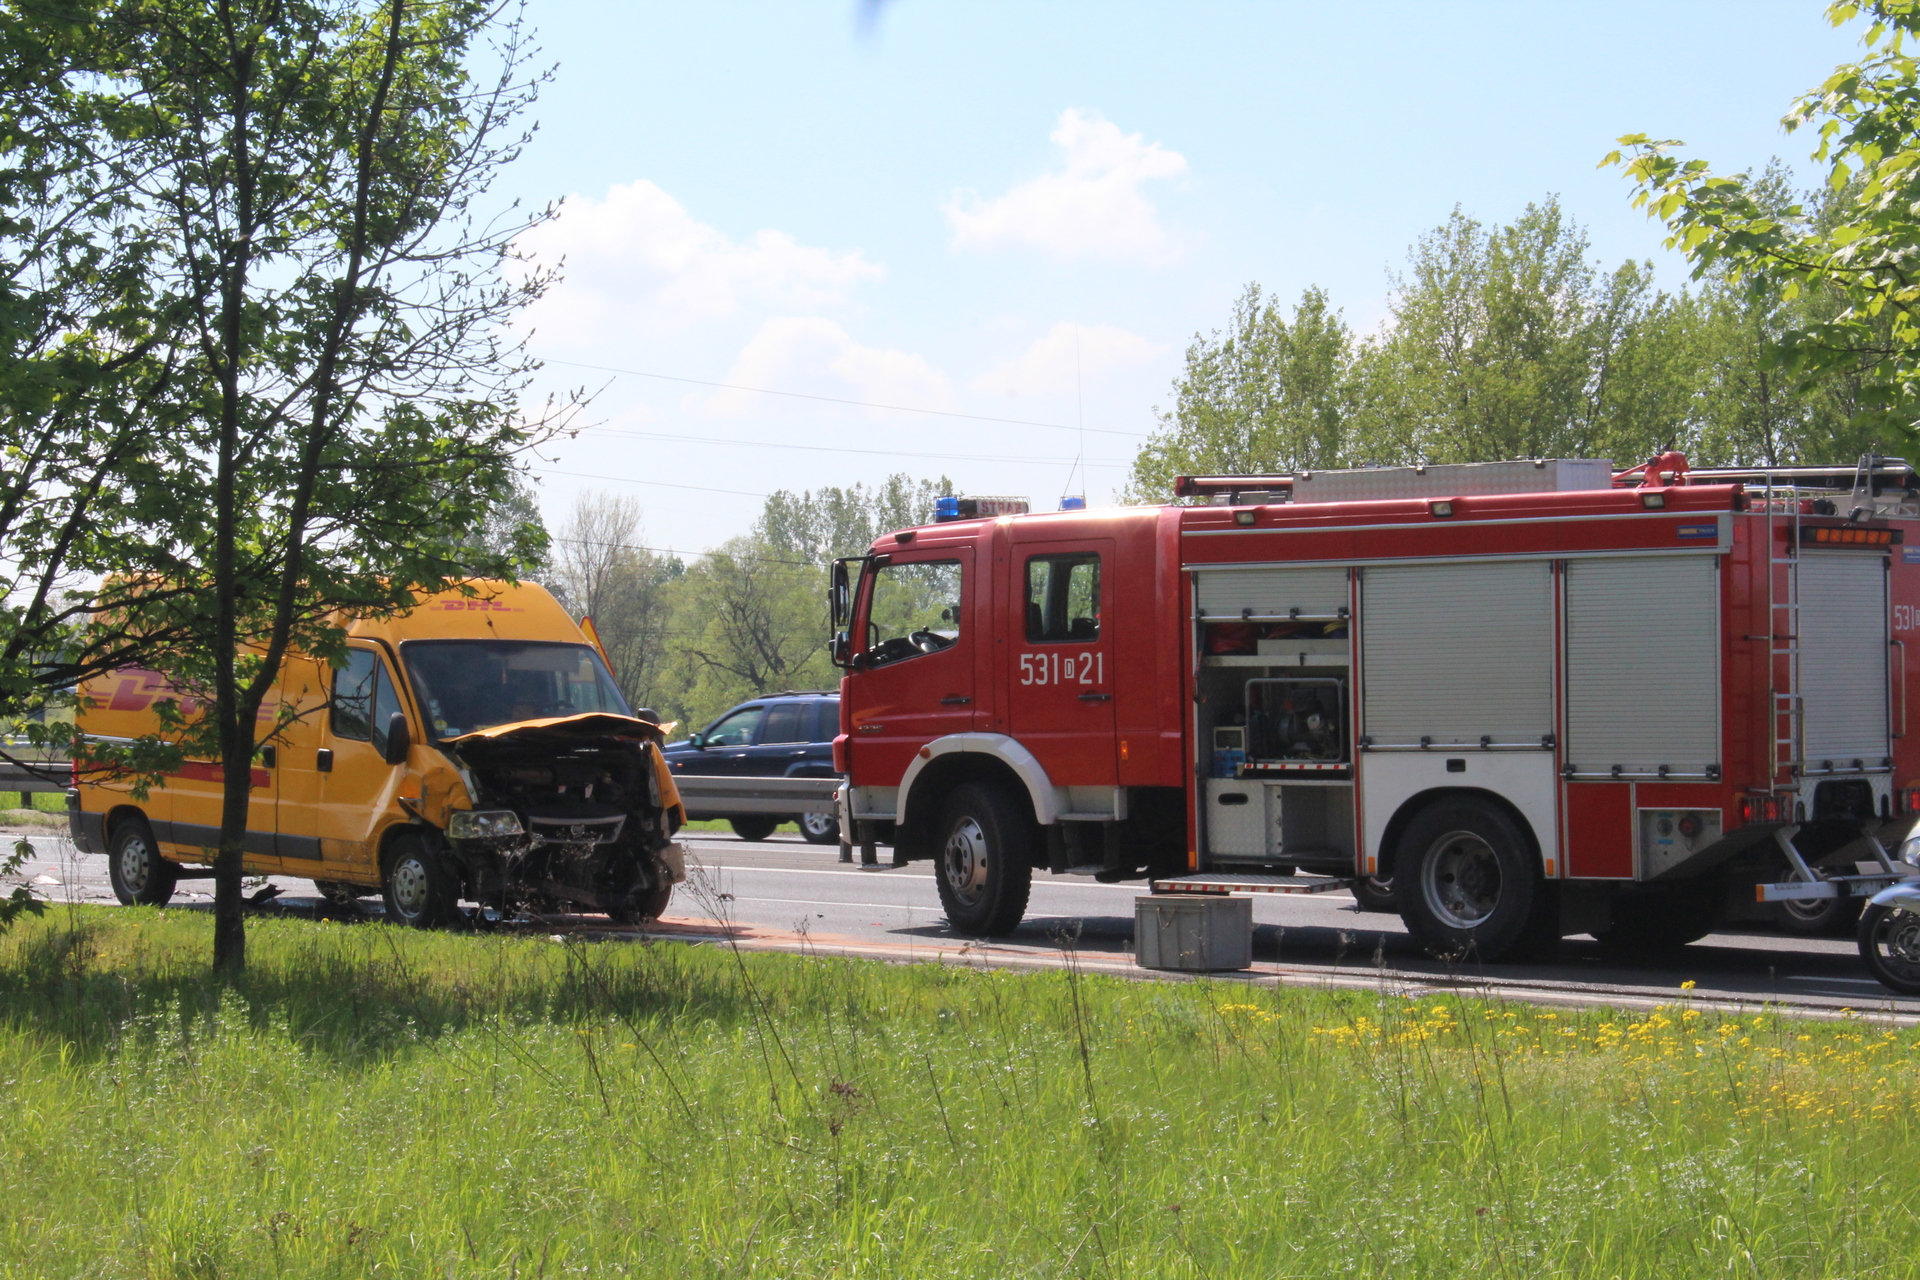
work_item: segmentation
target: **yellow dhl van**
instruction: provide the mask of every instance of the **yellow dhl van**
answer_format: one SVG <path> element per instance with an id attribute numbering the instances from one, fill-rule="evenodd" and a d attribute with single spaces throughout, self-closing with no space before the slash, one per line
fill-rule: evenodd
<path id="1" fill-rule="evenodd" d="M 351 621 L 342 666 L 291 654 L 261 715 L 263 733 L 290 710 L 296 715 L 255 757 L 245 853 L 245 872 L 311 878 L 328 897 L 343 901 L 379 891 L 391 920 L 426 927 L 454 918 L 462 898 L 503 910 L 571 905 L 631 923 L 660 916 L 685 868 L 674 834 L 686 817 L 661 751 L 662 727 L 632 714 L 596 646 L 539 585 L 475 581 L 476 594 L 428 595 L 403 618 Z M 222 805 L 222 774 L 217 762 L 188 761 L 136 801 L 130 779 L 85 781 L 68 794 L 73 841 L 82 851 L 109 854 L 111 885 L 122 904 L 164 904 L 182 876 L 211 875 Z M 178 695 L 154 672 L 123 669 L 82 686 L 77 725 L 90 739 L 127 740 L 160 732 L 156 702 Z"/>

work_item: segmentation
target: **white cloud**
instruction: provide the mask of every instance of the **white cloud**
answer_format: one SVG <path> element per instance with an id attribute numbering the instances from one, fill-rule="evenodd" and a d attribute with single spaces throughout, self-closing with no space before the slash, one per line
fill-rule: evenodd
<path id="1" fill-rule="evenodd" d="M 1113 326 L 1079 326 L 1064 322 L 1055 325 L 1021 355 L 998 364 L 969 383 L 975 391 L 1011 395 L 1072 392 L 1110 370 L 1143 363 L 1167 351 L 1165 346 Z"/>
<path id="2" fill-rule="evenodd" d="M 973 192 L 959 193 L 945 207 L 955 247 L 988 249 L 1008 244 L 1031 245 L 1066 258 L 1087 257 L 1162 263 L 1177 257 L 1180 246 L 1159 221 L 1157 210 L 1140 191 L 1145 182 L 1177 178 L 1188 170 L 1184 156 L 1143 140 L 1142 134 L 1125 134 L 1097 113 L 1068 108 L 1049 137 L 1064 153 L 1064 168 L 1012 188 L 1003 196 L 982 202 Z"/>
<path id="3" fill-rule="evenodd" d="M 837 323 L 824 317 L 779 317 L 766 321 L 737 357 L 725 381 L 747 387 L 767 387 L 841 399 L 918 408 L 949 410 L 958 408 L 949 379 L 917 354 L 860 345 Z M 726 390 L 703 400 L 707 411 L 727 417 L 766 411 L 768 398 L 748 392 Z"/>
<path id="4" fill-rule="evenodd" d="M 545 338 L 564 343 L 591 340 L 612 327 L 665 332 L 697 321 L 728 318 L 748 304 L 808 309 L 842 300 L 855 284 L 884 277 L 884 268 L 855 250 L 835 251 L 800 244 L 788 233 L 766 229 L 739 243 L 693 217 L 684 206 L 651 181 L 611 186 L 603 200 L 575 196 L 564 205 L 559 217 L 528 232 L 516 246 L 547 266 L 564 260 L 564 278 L 534 310 L 529 321 Z"/>

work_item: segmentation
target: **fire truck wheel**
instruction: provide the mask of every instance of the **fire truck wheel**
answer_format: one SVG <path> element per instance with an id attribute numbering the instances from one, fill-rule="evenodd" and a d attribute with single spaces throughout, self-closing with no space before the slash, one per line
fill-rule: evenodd
<path id="1" fill-rule="evenodd" d="M 1399 911 L 1398 899 L 1394 894 L 1392 877 L 1369 876 L 1362 878 L 1355 883 L 1353 891 L 1359 911 L 1392 914 Z"/>
<path id="2" fill-rule="evenodd" d="M 1437 955 L 1494 961 L 1537 949 L 1545 934 L 1536 919 L 1551 908 L 1527 834 L 1503 809 L 1469 797 L 1437 801 L 1416 815 L 1402 835 L 1395 866 L 1394 885 L 1402 918 L 1411 934 Z"/>
<path id="3" fill-rule="evenodd" d="M 412 836 L 396 838 L 382 876 L 382 897 L 388 921 L 415 928 L 430 928 L 453 921 L 458 915 L 458 883 L 444 857 L 424 841 Z"/>
<path id="4" fill-rule="evenodd" d="M 977 784 L 962 784 L 950 794 L 942 811 L 938 830 L 937 885 L 946 917 L 957 931 L 976 936 L 1000 936 L 1013 932 L 1023 917 L 1031 889 L 1031 824 L 1026 814 L 1001 790 Z"/>
<path id="5" fill-rule="evenodd" d="M 800 816 L 798 824 L 804 839 L 809 843 L 823 845 L 839 843 L 839 822 L 832 814 L 810 813 Z"/>
<path id="6" fill-rule="evenodd" d="M 123 905 L 165 905 L 173 895 L 178 881 L 178 868 L 160 854 L 154 836 L 144 819 L 131 818 L 116 826 L 109 854 L 110 883 L 117 899 Z"/>
<path id="7" fill-rule="evenodd" d="M 1622 892 L 1611 905 L 1611 924 L 1606 933 L 1595 935 L 1603 953 L 1610 959 L 1630 961 L 1677 950 L 1709 934 L 1720 922 L 1727 887 L 1721 877 L 1712 875 L 1687 881 Z"/>
<path id="8" fill-rule="evenodd" d="M 1859 950 L 1873 976 L 1890 989 L 1906 995 L 1920 995 L 1920 916 L 1903 907 L 1886 905 L 1869 905 L 1861 916 L 1858 935 Z"/>
<path id="9" fill-rule="evenodd" d="M 769 838 L 779 824 L 778 819 L 758 816 L 730 818 L 730 826 L 740 839 L 751 842 L 763 841 Z"/>

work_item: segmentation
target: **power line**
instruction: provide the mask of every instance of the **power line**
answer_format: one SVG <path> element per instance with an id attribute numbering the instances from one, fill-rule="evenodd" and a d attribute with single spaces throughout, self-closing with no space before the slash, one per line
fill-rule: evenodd
<path id="1" fill-rule="evenodd" d="M 710 549 L 706 551 L 681 551 L 676 549 L 610 541 L 551 536 L 548 541 L 581 546 L 594 546 L 618 550 L 645 551 L 673 556 L 676 560 L 684 557 L 697 558 L 720 554 L 727 554 Z M 824 571 L 826 564 L 757 555 L 751 558 L 759 562 Z"/>
<path id="2" fill-rule="evenodd" d="M 582 434 L 592 433 L 669 441 L 734 445 L 759 448 L 776 448 L 937 460 L 1042 465 L 1056 464 L 1064 459 L 979 455 L 954 455 L 848 447 L 747 440 L 721 437 L 684 435 L 641 431 L 607 427 L 582 428 Z M 1082 462 L 1082 466 L 1097 466 L 1121 469 L 1131 465 L 1123 462 L 1102 460 Z"/>
<path id="3" fill-rule="evenodd" d="M 538 474 L 561 475 L 610 482 L 640 484 L 742 496 L 749 496 L 764 499 L 771 495 L 761 493 L 679 483 L 583 473 L 544 467 L 533 467 L 528 469 Z"/>
<path id="4" fill-rule="evenodd" d="M 715 388 L 789 397 L 859 407 L 997 423 L 1071 431 L 1077 430 L 1073 425 L 997 417 L 909 406 L 902 406 L 790 391 L 716 382 L 601 365 L 546 358 L 543 363 Z M 1086 431 L 1137 439 L 1148 439 L 1146 434 L 1109 429 L 1085 428 Z"/>

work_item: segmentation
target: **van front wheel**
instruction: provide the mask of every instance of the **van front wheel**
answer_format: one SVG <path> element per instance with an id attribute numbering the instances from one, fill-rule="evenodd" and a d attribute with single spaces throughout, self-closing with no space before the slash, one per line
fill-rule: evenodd
<path id="1" fill-rule="evenodd" d="M 391 922 L 415 928 L 431 928 L 450 922 L 458 916 L 458 883 L 444 856 L 416 837 L 407 836 L 397 839 L 385 866 L 382 879 L 382 897 L 387 917 Z"/>
<path id="2" fill-rule="evenodd" d="M 143 819 L 134 818 L 123 822 L 116 828 L 109 852 L 110 883 L 117 899 L 123 905 L 163 906 L 170 900 L 178 883 L 178 867 L 161 855 L 149 826 Z"/>

